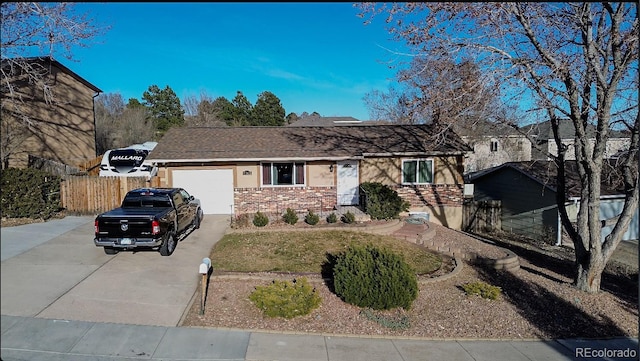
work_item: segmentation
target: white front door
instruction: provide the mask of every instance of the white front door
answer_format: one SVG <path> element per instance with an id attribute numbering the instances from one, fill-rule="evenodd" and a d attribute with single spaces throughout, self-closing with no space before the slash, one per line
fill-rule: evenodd
<path id="1" fill-rule="evenodd" d="M 337 161 L 337 198 L 338 205 L 359 205 L 359 185 L 358 164 L 358 160 L 349 160 L 345 161 Z"/>

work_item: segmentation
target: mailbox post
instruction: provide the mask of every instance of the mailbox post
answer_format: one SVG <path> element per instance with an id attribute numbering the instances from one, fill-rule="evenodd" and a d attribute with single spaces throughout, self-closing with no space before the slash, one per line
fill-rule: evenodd
<path id="1" fill-rule="evenodd" d="M 201 275 L 201 306 L 200 315 L 204 315 L 206 295 L 208 274 L 211 267 L 211 260 L 208 258 L 204 258 L 201 263 L 199 267 L 199 272 Z"/>

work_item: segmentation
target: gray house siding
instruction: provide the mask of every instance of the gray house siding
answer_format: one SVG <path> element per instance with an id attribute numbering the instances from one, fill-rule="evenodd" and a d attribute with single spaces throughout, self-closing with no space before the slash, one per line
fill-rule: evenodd
<path id="1" fill-rule="evenodd" d="M 529 211 L 533 209 L 543 208 L 551 205 L 555 205 L 555 192 L 545 188 L 537 182 L 522 173 L 510 168 L 504 168 L 495 172 L 488 176 L 481 177 L 474 180 L 474 200 L 501 200 L 503 214 L 508 215 L 513 215 Z"/>
<path id="2" fill-rule="evenodd" d="M 489 173 L 479 176 L 473 180 L 475 201 L 500 200 L 502 209 L 501 226 L 504 231 L 511 232 L 556 243 L 558 228 L 558 213 L 554 191 L 523 173 L 510 167 L 503 167 Z M 602 220 L 610 218 L 620 214 L 624 203 L 623 199 L 609 199 L 603 198 L 600 204 L 600 215 Z M 638 240 L 640 227 L 638 211 L 637 209 L 628 229 L 622 240 Z M 575 215 L 579 202 L 568 201 L 568 208 L 569 216 L 575 220 Z M 613 226 L 602 228 L 602 238 L 606 237 L 611 231 Z"/>
<path id="3" fill-rule="evenodd" d="M 544 237 L 554 241 L 557 233 L 557 206 L 554 192 L 522 173 L 511 168 L 505 167 L 485 176 L 480 177 L 474 180 L 474 200 L 478 201 L 487 200 L 500 200 L 502 209 L 502 230 L 532 237 Z"/>

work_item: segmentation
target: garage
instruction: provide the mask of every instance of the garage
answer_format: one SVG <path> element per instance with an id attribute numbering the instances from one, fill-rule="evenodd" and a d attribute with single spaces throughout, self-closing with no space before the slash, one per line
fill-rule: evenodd
<path id="1" fill-rule="evenodd" d="M 173 170 L 172 173 L 173 186 L 183 188 L 189 193 L 200 199 L 204 214 L 232 214 L 234 201 L 233 182 L 233 169 L 216 169 L 214 170 Z"/>

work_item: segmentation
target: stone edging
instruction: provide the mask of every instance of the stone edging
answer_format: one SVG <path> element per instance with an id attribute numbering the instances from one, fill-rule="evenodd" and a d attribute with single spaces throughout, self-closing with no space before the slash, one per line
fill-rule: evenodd
<path id="1" fill-rule="evenodd" d="M 428 284 L 437 282 L 447 280 L 453 277 L 459 273 L 462 270 L 463 266 L 463 262 L 457 258 L 454 257 L 453 262 L 454 260 L 455 264 L 454 270 L 444 275 L 437 277 L 419 280 L 420 285 L 421 284 Z"/>
<path id="2" fill-rule="evenodd" d="M 504 257 L 499 259 L 476 259 L 481 263 L 489 266 L 497 270 L 516 270 L 520 268 L 519 258 L 516 254 L 511 251 L 506 249 L 500 248 L 503 251 L 508 255 Z"/>
<path id="3" fill-rule="evenodd" d="M 464 234 L 485 243 L 491 244 L 506 254 L 506 256 L 498 259 L 483 258 L 475 257 L 472 260 L 490 267 L 497 270 L 505 270 L 514 271 L 520 269 L 520 265 L 519 258 L 515 253 L 508 249 L 497 245 L 493 242 L 482 237 L 472 234 L 466 232 L 458 231 Z"/>

